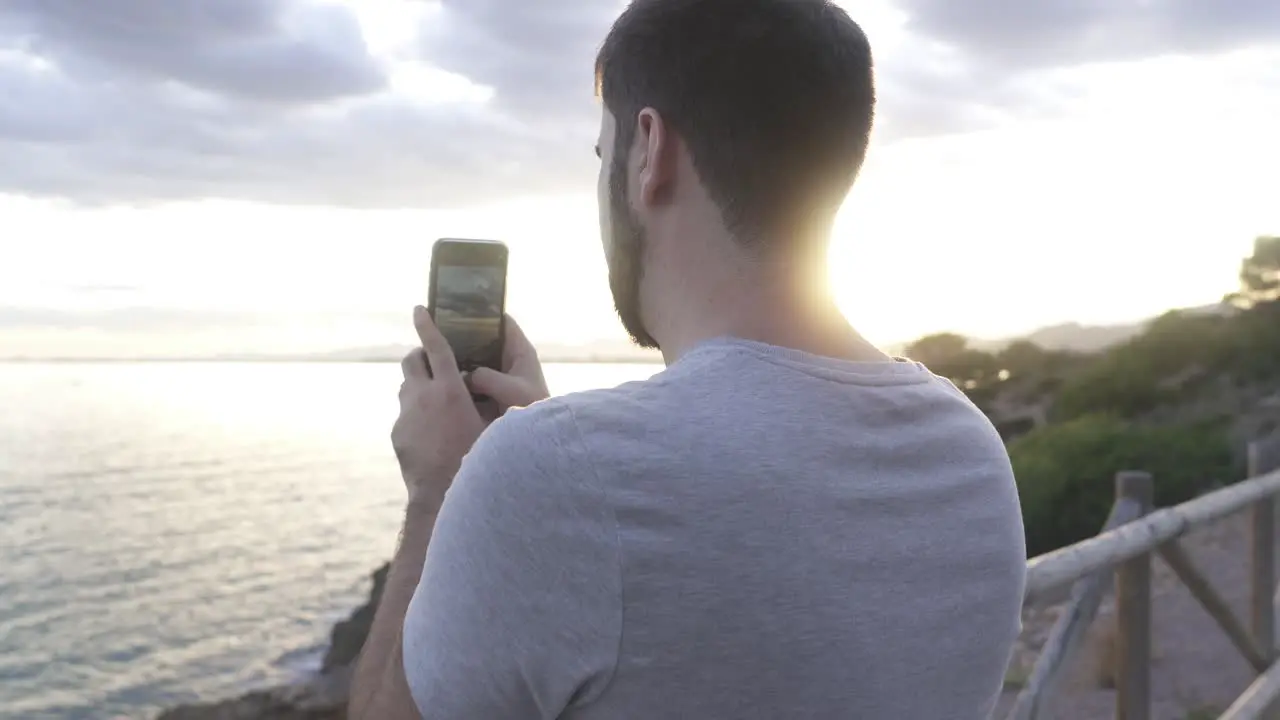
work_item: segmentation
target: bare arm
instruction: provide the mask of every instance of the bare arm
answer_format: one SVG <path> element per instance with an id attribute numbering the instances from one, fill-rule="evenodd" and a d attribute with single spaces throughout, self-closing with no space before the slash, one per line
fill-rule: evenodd
<path id="1" fill-rule="evenodd" d="M 420 716 L 410 691 L 403 661 L 403 629 L 407 612 L 421 579 L 428 548 L 446 492 L 464 456 L 485 426 L 471 400 L 451 349 L 423 306 L 414 308 L 414 324 L 423 346 L 407 354 L 401 364 L 404 379 L 399 392 L 400 410 L 391 438 L 409 497 L 400 543 L 391 565 L 381 600 L 354 672 L 348 705 L 348 717 L 352 720 L 419 720 Z"/>
<path id="2" fill-rule="evenodd" d="M 392 561 L 384 591 L 352 679 L 347 718 L 351 720 L 416 720 L 421 717 L 411 690 L 404 662 L 406 617 L 422 583 L 426 557 L 447 492 L 466 455 L 487 425 L 477 410 L 448 343 L 423 307 L 414 309 L 415 327 L 424 346 L 407 354 L 401 364 L 404 380 L 399 395 L 401 410 L 392 432 L 392 441 L 409 497 L 400 545 Z M 504 366 L 516 375 L 492 374 L 483 390 L 505 407 L 529 404 L 547 395 L 535 351 L 508 317 Z M 462 613 L 433 597 L 419 599 L 424 608 L 438 609 L 447 625 Z M 444 552 L 437 564 L 455 562 L 457 557 L 466 555 L 465 544 Z M 433 715 L 447 715 L 437 696 L 427 696 Z M 453 658 L 447 649 L 439 649 L 436 657 Z M 470 712 L 453 717 L 478 717 Z M 445 646 L 427 643 L 432 648 Z"/>
<path id="3" fill-rule="evenodd" d="M 436 510 L 411 503 L 408 507 L 399 547 L 391 563 L 383 595 L 358 661 L 352 682 L 348 711 L 349 720 L 421 720 L 408 687 L 403 661 L 402 632 L 406 613 L 419 581 L 436 518 Z"/>

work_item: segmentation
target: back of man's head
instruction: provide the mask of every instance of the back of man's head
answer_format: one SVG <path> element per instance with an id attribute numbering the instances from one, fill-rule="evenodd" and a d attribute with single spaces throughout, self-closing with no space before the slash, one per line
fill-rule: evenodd
<path id="1" fill-rule="evenodd" d="M 775 245 L 824 239 L 832 217 L 850 189 L 866 154 L 875 101 L 871 51 L 866 36 L 844 11 L 827 0 L 633 0 L 608 34 L 596 62 L 597 90 L 617 124 L 614 160 L 624 162 L 637 131 L 637 114 L 646 107 L 656 110 L 684 142 L 707 193 L 720 209 L 727 228 L 745 248 L 767 254 L 786 249 Z"/>

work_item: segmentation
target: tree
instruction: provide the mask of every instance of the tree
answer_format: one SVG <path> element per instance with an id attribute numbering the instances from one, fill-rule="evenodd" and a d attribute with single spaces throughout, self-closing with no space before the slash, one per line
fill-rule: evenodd
<path id="1" fill-rule="evenodd" d="M 1016 377 L 1042 372 L 1046 369 L 1050 355 L 1045 349 L 1033 342 L 1026 339 L 1014 341 L 998 354 L 997 359 L 1001 369 L 1008 371 L 1011 376 Z"/>
<path id="2" fill-rule="evenodd" d="M 922 363 L 935 373 L 949 379 L 961 388 L 971 389 L 985 382 L 998 378 L 1000 369 L 994 355 L 969 347 L 967 338 L 953 333 L 942 333 L 921 338 L 907 347 L 906 352 L 907 357 Z"/>
<path id="3" fill-rule="evenodd" d="M 963 354 L 968 348 L 968 339 L 963 336 L 953 333 L 940 333 L 921 338 L 909 345 L 906 350 L 907 356 L 928 366 L 949 362 Z"/>
<path id="4" fill-rule="evenodd" d="M 1255 241 L 1253 254 L 1242 261 L 1239 278 L 1240 282 L 1240 291 L 1227 297 L 1229 301 L 1245 307 L 1280 301 L 1280 236 L 1260 236 Z"/>

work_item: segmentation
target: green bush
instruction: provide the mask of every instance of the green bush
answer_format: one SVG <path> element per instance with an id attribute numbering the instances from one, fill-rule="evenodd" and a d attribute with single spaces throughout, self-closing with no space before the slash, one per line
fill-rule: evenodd
<path id="1" fill-rule="evenodd" d="M 1127 418 L 1141 417 L 1161 406 L 1182 401 L 1181 392 L 1162 383 L 1193 367 L 1209 373 L 1219 370 L 1227 334 L 1220 318 L 1191 315 L 1175 311 L 1154 320 L 1142 334 L 1108 350 L 1092 364 L 1065 384 L 1056 399 L 1054 414 L 1057 419 L 1066 420 L 1094 414 L 1104 414 Z"/>
<path id="2" fill-rule="evenodd" d="M 1237 467 L 1224 423 L 1204 423 L 1180 426 L 1140 427 L 1109 416 L 1088 416 L 1042 428 L 1011 442 L 1009 449 L 1021 499 L 1029 556 L 1035 556 L 1085 539 L 1099 533 L 1114 501 L 1114 476 L 1122 470 L 1145 470 L 1154 474 L 1156 506 L 1169 506 L 1189 500 L 1218 482 L 1231 482 L 1243 477 L 1243 469 Z"/>
<path id="3" fill-rule="evenodd" d="M 1184 371 L 1197 370 L 1202 379 L 1230 378 L 1237 382 L 1270 382 L 1280 379 L 1280 301 L 1256 306 L 1233 317 L 1223 317 L 1171 312 L 1154 321 L 1141 335 L 1108 350 L 1063 385 L 1055 400 L 1053 415 L 1056 420 L 1068 420 L 1094 414 L 1104 414 L 1127 418 L 1139 418 L 1163 406 L 1174 405 L 1191 400 L 1204 389 L 1199 383 L 1175 382 Z"/>
<path id="4" fill-rule="evenodd" d="M 1159 378 L 1150 367 L 1138 362 L 1122 362 L 1130 358 L 1104 357 L 1086 372 L 1066 383 L 1057 396 L 1053 408 L 1053 415 L 1056 420 L 1066 421 L 1091 415 L 1103 414 L 1124 418 L 1139 417 L 1177 399 L 1175 393 L 1160 386 Z"/>
<path id="5" fill-rule="evenodd" d="M 1230 333 L 1222 344 L 1221 353 L 1222 363 L 1238 382 L 1270 382 L 1280 377 L 1280 300 L 1254 307 L 1229 321 Z"/>

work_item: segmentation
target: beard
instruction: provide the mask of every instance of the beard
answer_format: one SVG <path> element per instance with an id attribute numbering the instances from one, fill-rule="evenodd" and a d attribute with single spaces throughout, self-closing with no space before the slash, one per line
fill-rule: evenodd
<path id="1" fill-rule="evenodd" d="M 659 345 L 644 325 L 641 310 L 641 284 L 646 241 L 644 228 L 627 200 L 626 154 L 616 155 L 610 169 L 609 190 L 610 216 L 607 243 L 610 250 L 607 254 L 609 284 L 616 312 L 625 330 L 637 346 L 647 349 L 659 349 Z"/>

